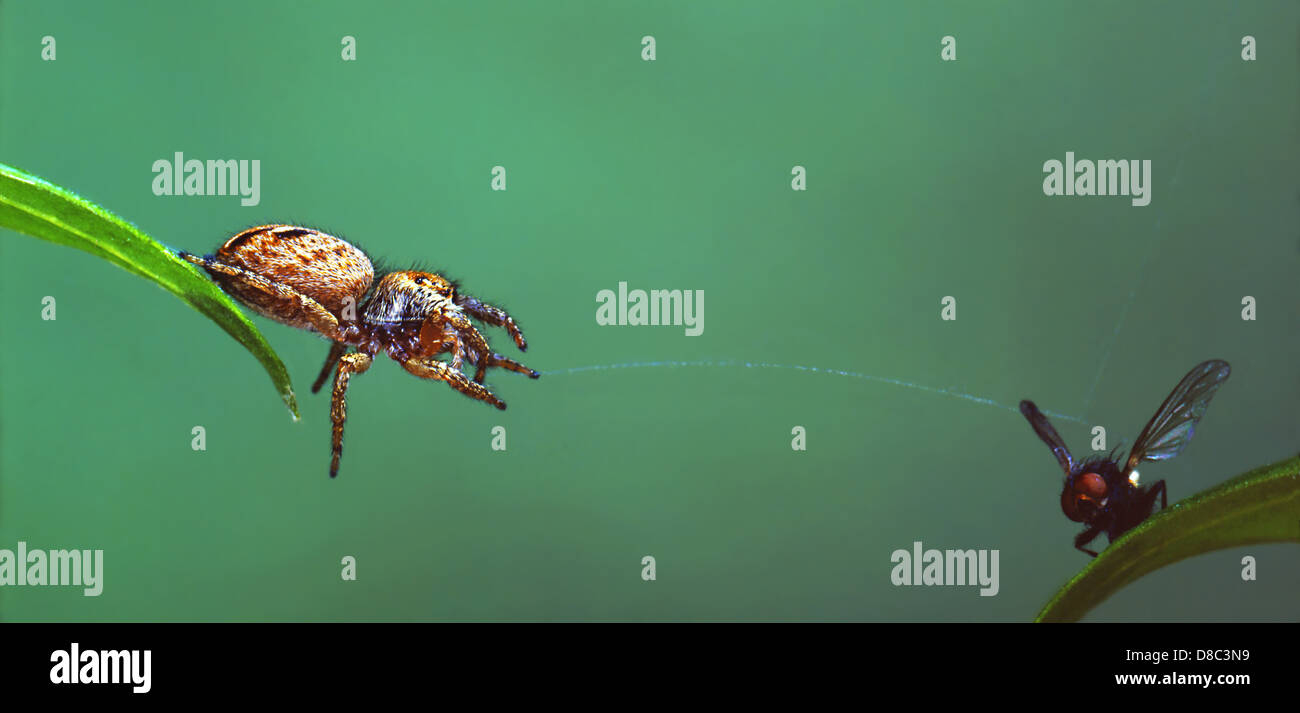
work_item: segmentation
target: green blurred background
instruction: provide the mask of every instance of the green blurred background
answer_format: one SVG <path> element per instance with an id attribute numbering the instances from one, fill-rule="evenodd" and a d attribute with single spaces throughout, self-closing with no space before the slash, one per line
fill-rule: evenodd
<path id="1" fill-rule="evenodd" d="M 1027 620 L 1088 558 L 1070 546 L 1080 528 L 1059 512 L 1060 472 L 1013 406 L 1020 398 L 1107 427 L 1110 444 L 1130 441 L 1186 370 L 1205 358 L 1227 358 L 1235 370 L 1182 457 L 1143 469 L 1144 479 L 1167 478 L 1171 501 L 1300 450 L 1298 105 L 1300 5 L 1293 2 L 924 3 L 528 2 L 386 4 L 263 2 L 100 4 L 4 1 L 0 6 L 0 159 L 103 204 L 172 247 L 207 253 L 241 228 L 268 222 L 304 224 L 346 236 L 392 264 L 423 261 L 450 271 L 473 295 L 508 306 L 531 341 L 523 362 L 546 373 L 539 381 L 495 371 L 488 384 L 511 405 L 503 414 L 383 361 L 352 382 L 346 452 L 338 480 L 328 479 L 329 397 L 308 392 L 328 346 L 310 335 L 254 318 L 292 373 L 304 418 L 292 424 L 258 362 L 212 323 L 161 289 L 85 253 L 0 230 L 0 547 L 105 549 L 104 595 L 88 599 L 76 588 L 0 588 L 3 620 Z M 1154 572 L 1093 611 L 1094 620 L 1295 620 L 1300 548 L 1280 545 L 1219 552 Z M 1000 549 L 1000 594 L 985 598 L 972 587 L 893 587 L 890 554 L 918 539 L 927 547 Z M 261 205 L 241 208 L 237 197 L 154 197 L 151 164 L 179 150 L 188 158 L 261 160 Z M 633 288 L 705 290 L 705 334 L 687 338 L 680 327 L 598 327 L 595 294 L 624 280 Z M 1044 197 L 1042 163 L 1076 156 L 1153 160 L 1153 199 Z M 657 360 L 766 362 L 837 369 L 978 395 L 1008 409 L 869 379 L 787 369 L 704 366 L 566 370 Z M 1056 422 L 1076 453 L 1087 450 L 1088 425 Z M 1241 582 L 1239 559 L 1259 558 L 1259 581 Z M 939 61 L 942 36 L 957 37 L 958 61 Z M 1258 39 L 1258 62 L 1240 60 L 1241 36 Z M 492 166 L 507 167 L 508 191 L 489 190 Z M 790 190 L 793 165 L 808 167 L 808 191 Z M 939 320 L 942 296 L 958 298 L 958 320 Z M 1240 320 L 1242 295 L 1258 299 L 1258 321 Z M 357 557 L 357 582 L 341 581 L 342 556 Z M 508 428 L 508 451 L 489 448 L 494 425 Z M 342 36 L 357 38 L 357 62 L 340 60 Z M 641 61 L 641 36 L 657 38 L 657 61 Z M 505 355 L 519 356 L 501 329 L 486 333 Z M 657 582 L 641 580 L 642 556 L 657 557 Z M 57 38 L 57 61 L 40 60 L 42 36 Z M 39 319 L 44 295 L 57 297 L 57 321 Z M 807 452 L 790 449 L 794 425 L 807 428 Z M 194 425 L 207 428 L 207 451 L 190 450 Z"/>

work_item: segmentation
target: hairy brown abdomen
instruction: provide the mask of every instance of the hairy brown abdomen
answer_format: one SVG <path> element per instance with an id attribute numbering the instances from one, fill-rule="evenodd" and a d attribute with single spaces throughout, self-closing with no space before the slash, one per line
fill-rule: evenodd
<path id="1" fill-rule="evenodd" d="M 360 250 L 341 239 L 321 232 L 292 226 L 272 225 L 252 228 L 233 237 L 217 251 L 216 258 L 220 261 L 249 271 L 289 287 L 315 300 L 343 322 L 356 320 L 361 300 L 373 280 L 374 272 L 371 262 Z M 291 317 L 287 319 L 282 307 L 261 292 L 241 286 L 237 281 L 215 275 L 223 287 L 261 314 L 293 326 L 304 326 Z M 351 313 L 348 320 L 343 313 L 350 301 Z"/>

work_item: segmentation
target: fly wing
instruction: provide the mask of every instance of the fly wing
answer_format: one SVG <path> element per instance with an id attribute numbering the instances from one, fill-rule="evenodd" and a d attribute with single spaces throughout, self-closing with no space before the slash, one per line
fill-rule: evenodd
<path id="1" fill-rule="evenodd" d="M 1230 374 L 1230 364 L 1221 360 L 1210 360 L 1197 365 L 1177 385 L 1139 435 L 1128 458 L 1124 472 L 1126 476 L 1143 460 L 1156 461 L 1173 458 L 1182 451 L 1190 440 L 1197 424 L 1206 411 L 1213 396 Z"/>
<path id="2" fill-rule="evenodd" d="M 1033 402 L 1028 400 L 1021 400 L 1020 405 L 1020 410 L 1041 440 L 1048 445 L 1060 465 L 1067 475 L 1071 473 L 1073 468 L 1073 461 L 1070 453 L 1064 442 L 1045 415 L 1041 413 Z"/>

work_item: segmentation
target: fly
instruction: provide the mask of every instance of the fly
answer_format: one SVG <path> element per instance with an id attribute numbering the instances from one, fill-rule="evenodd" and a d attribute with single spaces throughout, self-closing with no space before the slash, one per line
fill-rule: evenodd
<path id="1" fill-rule="evenodd" d="M 1177 456 L 1186 446 L 1216 391 L 1228 378 L 1231 370 L 1227 361 L 1211 360 L 1199 364 L 1186 374 L 1142 430 L 1122 467 L 1114 453 L 1076 461 L 1055 429 L 1031 400 L 1020 401 L 1020 409 L 1038 436 L 1051 450 L 1066 475 L 1060 505 L 1069 520 L 1085 523 L 1088 528 L 1074 538 L 1074 547 L 1095 557 L 1098 553 L 1084 547 L 1104 531 L 1111 542 L 1150 516 L 1158 496 L 1161 510 L 1168 506 L 1165 482 L 1161 480 L 1145 487 L 1140 485 L 1137 468 L 1140 462 L 1166 460 Z"/>

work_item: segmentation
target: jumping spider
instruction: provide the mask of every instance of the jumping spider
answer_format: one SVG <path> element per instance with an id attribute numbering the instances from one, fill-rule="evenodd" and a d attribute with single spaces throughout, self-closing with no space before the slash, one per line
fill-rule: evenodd
<path id="1" fill-rule="evenodd" d="M 468 317 L 507 329 L 520 351 L 526 350 L 526 340 L 514 320 L 505 311 L 458 291 L 458 284 L 435 273 L 413 270 L 386 272 L 371 289 L 376 272 L 367 254 L 344 240 L 313 229 L 286 225 L 265 225 L 248 229 L 232 237 L 211 256 L 201 257 L 182 251 L 178 256 L 204 269 L 223 290 L 261 315 L 292 327 L 313 331 L 333 342 L 323 367 L 311 390 L 316 394 L 336 364 L 331 406 L 332 434 L 331 478 L 338 475 L 346 410 L 345 396 L 351 375 L 365 372 L 381 349 L 417 377 L 444 381 L 461 393 L 505 410 L 506 404 L 482 385 L 487 368 L 497 366 L 538 379 L 538 372 L 493 351 Z M 460 370 L 465 361 L 477 366 L 472 381 Z M 451 361 L 436 358 L 446 351 Z"/>

